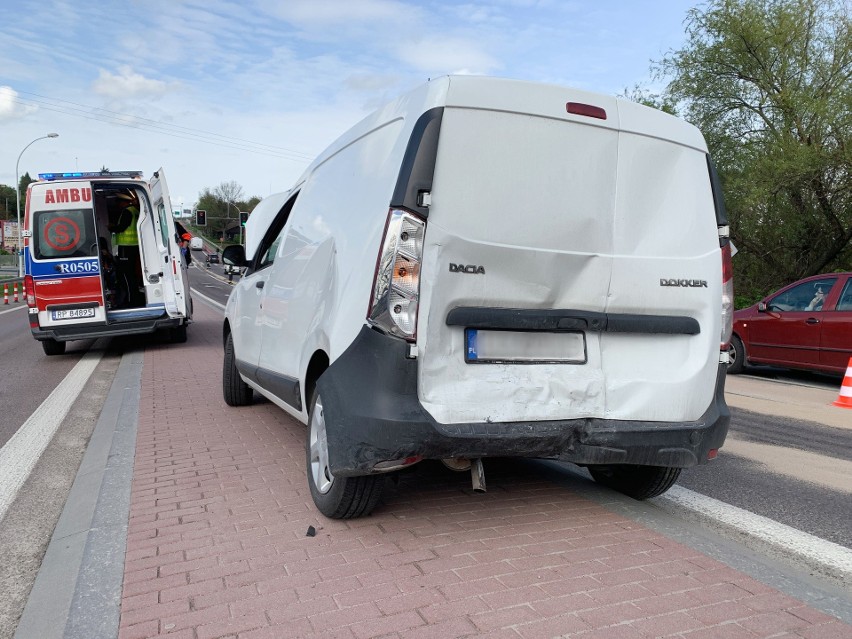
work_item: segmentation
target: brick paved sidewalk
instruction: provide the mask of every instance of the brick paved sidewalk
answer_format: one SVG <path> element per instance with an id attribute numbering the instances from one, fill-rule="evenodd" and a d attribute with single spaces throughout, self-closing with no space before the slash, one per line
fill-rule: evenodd
<path id="1" fill-rule="evenodd" d="M 660 637 L 703 639 L 774 637 L 851 638 L 852 627 L 746 575 L 582 497 L 538 473 L 534 462 L 486 461 L 488 494 L 472 493 L 468 474 L 455 474 L 436 464 L 422 464 L 390 483 L 384 502 L 371 517 L 347 522 L 327 520 L 314 509 L 305 480 L 304 427 L 270 403 L 260 400 L 245 408 L 229 408 L 221 398 L 221 316 L 198 303 L 187 345 L 151 347 L 145 354 L 120 625 L 121 639 L 167 636 L 173 639 L 251 639 L 297 637 L 485 637 L 528 638 L 563 636 L 606 639 Z M 305 536 L 309 526 L 315 526 L 316 536 Z"/>

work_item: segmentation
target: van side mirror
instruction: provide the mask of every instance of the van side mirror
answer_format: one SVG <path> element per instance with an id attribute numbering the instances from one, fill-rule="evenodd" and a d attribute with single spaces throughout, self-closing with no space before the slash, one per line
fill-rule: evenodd
<path id="1" fill-rule="evenodd" d="M 245 250 L 243 246 L 239 245 L 226 246 L 222 254 L 222 260 L 224 264 L 233 266 L 242 267 L 247 266 L 246 261 Z"/>
<path id="2" fill-rule="evenodd" d="M 760 302 L 757 307 L 757 311 L 762 313 L 767 311 L 767 306 L 765 302 Z"/>

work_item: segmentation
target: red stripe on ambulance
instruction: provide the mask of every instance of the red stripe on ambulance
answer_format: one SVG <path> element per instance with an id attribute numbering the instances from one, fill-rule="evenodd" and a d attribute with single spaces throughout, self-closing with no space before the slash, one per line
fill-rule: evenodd
<path id="1" fill-rule="evenodd" d="M 47 280 L 34 280 L 38 311 L 45 311 L 48 305 L 59 304 L 68 304 L 96 302 L 103 307 L 104 302 L 101 290 L 101 279 L 99 275 L 90 276 L 63 278 L 54 278 Z"/>

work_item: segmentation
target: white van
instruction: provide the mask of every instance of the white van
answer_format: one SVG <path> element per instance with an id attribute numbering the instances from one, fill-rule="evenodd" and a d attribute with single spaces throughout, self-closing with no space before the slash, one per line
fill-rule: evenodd
<path id="1" fill-rule="evenodd" d="M 41 342 L 46 355 L 63 354 L 68 341 L 99 337 L 151 333 L 158 330 L 167 331 L 174 342 L 185 342 L 192 309 L 186 265 L 181 256 L 178 231 L 173 216 L 164 175 L 161 168 L 147 183 L 138 171 L 56 173 L 39 174 L 39 180 L 28 186 L 24 224 L 25 289 L 32 335 Z"/>
<path id="2" fill-rule="evenodd" d="M 684 468 L 712 460 L 725 439 L 730 418 L 723 393 L 733 307 L 728 230 L 719 183 L 698 129 L 662 112 L 619 99 L 556 86 L 467 76 L 436 79 L 368 116 L 321 153 L 289 192 L 265 199 L 247 222 L 247 247 L 227 247 L 223 260 L 247 269 L 228 301 L 224 326 L 223 396 L 230 405 L 248 404 L 255 390 L 307 425 L 306 461 L 309 486 L 318 510 L 333 518 L 367 514 L 379 500 L 383 475 L 425 459 L 441 459 L 456 470 L 471 468 L 474 489 L 484 489 L 483 458 L 512 456 L 558 459 L 588 467 L 595 479 L 641 500 L 665 492 Z"/>

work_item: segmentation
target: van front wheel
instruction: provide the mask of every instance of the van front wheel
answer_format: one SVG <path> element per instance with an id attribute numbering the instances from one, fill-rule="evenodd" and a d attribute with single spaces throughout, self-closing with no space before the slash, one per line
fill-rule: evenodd
<path id="1" fill-rule="evenodd" d="M 62 342 L 50 339 L 41 342 L 45 354 L 49 356 L 64 354 L 66 349 L 66 342 Z"/>
<path id="2" fill-rule="evenodd" d="M 377 504 L 381 496 L 384 480 L 383 476 L 336 477 L 330 472 L 327 433 L 321 397 L 316 390 L 312 394 L 309 418 L 308 435 L 306 439 L 306 466 L 309 488 L 315 505 L 327 517 L 335 519 L 347 519 L 368 515 Z"/>
<path id="3" fill-rule="evenodd" d="M 632 465 L 613 465 L 611 466 L 589 466 L 588 470 L 596 482 L 620 492 L 637 500 L 643 500 L 661 495 L 667 491 L 677 480 L 681 472 L 681 468 Z"/>
<path id="4" fill-rule="evenodd" d="M 223 365 L 223 397 L 226 403 L 230 406 L 245 406 L 251 404 L 253 396 L 253 389 L 242 380 L 237 369 L 232 335 L 229 334 L 226 341 Z"/>

